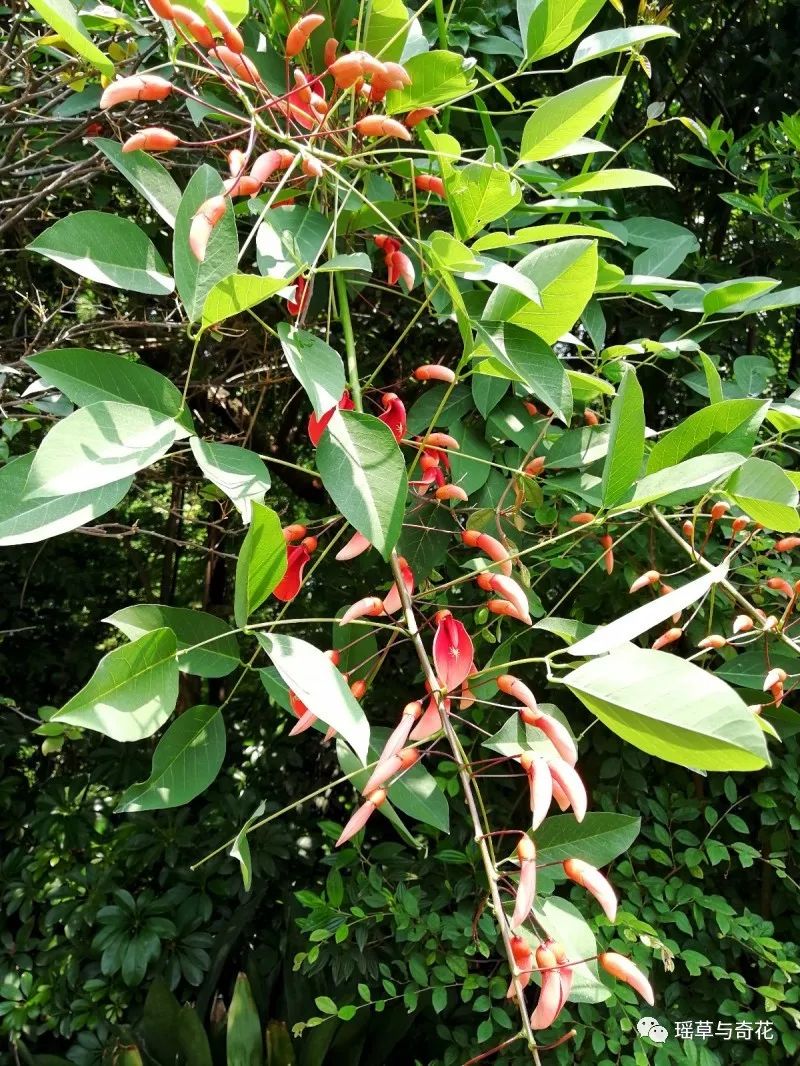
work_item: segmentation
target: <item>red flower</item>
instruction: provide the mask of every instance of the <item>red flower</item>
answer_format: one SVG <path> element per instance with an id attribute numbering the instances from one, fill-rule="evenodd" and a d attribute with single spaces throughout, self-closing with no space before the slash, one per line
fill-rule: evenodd
<path id="1" fill-rule="evenodd" d="M 336 410 L 354 410 L 354 404 L 350 396 L 349 392 L 345 389 L 337 405 L 324 414 L 319 419 L 313 411 L 308 422 L 308 434 L 312 444 L 316 447 L 321 439 L 322 435 Z"/>
<path id="2" fill-rule="evenodd" d="M 284 576 L 273 591 L 274 598 L 284 602 L 289 602 L 295 598 L 299 592 L 302 585 L 304 569 L 310 559 L 310 553 L 305 542 L 301 544 L 287 547 L 287 568 Z"/>
<path id="3" fill-rule="evenodd" d="M 386 411 L 378 419 L 388 426 L 398 442 L 405 436 L 407 420 L 405 407 L 403 403 L 395 393 L 385 393 L 382 398 L 382 403 Z"/>
<path id="4" fill-rule="evenodd" d="M 433 640 L 433 656 L 437 674 L 443 689 L 448 692 L 455 690 L 469 675 L 472 668 L 474 651 L 472 642 L 463 624 L 452 617 L 450 611 L 441 611 L 434 617 L 438 624 L 436 633 Z"/>
<path id="5" fill-rule="evenodd" d="M 396 582 L 385 597 L 383 603 L 383 609 L 386 614 L 391 615 L 396 613 L 401 608 L 402 604 Z M 414 586 L 414 575 L 406 560 L 401 557 L 398 560 L 400 567 L 403 583 L 409 595 L 413 592 Z"/>

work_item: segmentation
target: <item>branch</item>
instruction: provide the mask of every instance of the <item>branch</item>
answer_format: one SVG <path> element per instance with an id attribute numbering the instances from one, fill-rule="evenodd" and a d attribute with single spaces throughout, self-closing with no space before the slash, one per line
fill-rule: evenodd
<path id="1" fill-rule="evenodd" d="M 402 604 L 407 628 L 423 671 L 437 704 L 444 732 L 452 752 L 472 823 L 475 841 L 481 856 L 486 874 L 496 921 L 503 940 L 522 1023 L 522 1032 L 527 1042 L 533 1062 L 540 1066 L 540 1061 L 525 1002 L 524 994 L 511 946 L 508 923 L 499 893 L 497 872 L 489 848 L 475 797 L 474 784 L 462 746 L 443 704 L 439 681 L 432 666 L 418 629 L 411 600 L 402 577 L 397 552 L 392 550 L 391 565 Z"/>

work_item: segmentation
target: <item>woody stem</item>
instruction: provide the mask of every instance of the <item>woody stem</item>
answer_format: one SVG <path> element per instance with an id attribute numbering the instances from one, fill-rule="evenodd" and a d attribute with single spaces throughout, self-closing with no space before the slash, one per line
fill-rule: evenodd
<path id="1" fill-rule="evenodd" d="M 523 990 L 512 951 L 509 926 L 503 908 L 498 885 L 497 871 L 488 845 L 485 828 L 482 823 L 476 799 L 474 782 L 469 769 L 468 760 L 444 706 L 439 682 L 424 645 L 417 625 L 410 597 L 403 580 L 397 551 L 393 550 L 391 557 L 391 564 L 402 605 L 407 628 L 426 679 L 436 700 L 444 732 L 458 768 L 458 774 L 473 827 L 473 835 L 481 857 L 486 874 L 495 917 L 504 945 L 522 1025 L 522 1033 L 527 1042 L 534 1064 L 540 1066 L 540 1061 L 526 1008 Z"/>

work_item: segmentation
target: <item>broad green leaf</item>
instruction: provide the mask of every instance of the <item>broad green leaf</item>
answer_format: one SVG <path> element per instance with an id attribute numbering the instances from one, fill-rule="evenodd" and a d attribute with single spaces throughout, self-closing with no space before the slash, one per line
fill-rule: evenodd
<path id="1" fill-rule="evenodd" d="M 535 111 L 524 127 L 520 151 L 520 162 L 530 162 L 551 159 L 586 133 L 613 107 L 624 84 L 624 78 L 609 76 L 595 79 L 579 85 L 548 99 Z"/>
<path id="2" fill-rule="evenodd" d="M 177 660 L 180 671 L 202 677 L 225 677 L 239 665 L 240 657 L 237 638 L 228 625 L 220 618 L 202 611 L 156 604 L 137 604 L 121 609 L 103 620 L 123 632 L 132 641 L 156 629 L 167 628 L 174 632 L 177 643 Z"/>
<path id="3" fill-rule="evenodd" d="M 780 282 L 775 279 L 764 277 L 748 277 L 750 278 L 733 279 L 718 284 L 708 288 L 702 302 L 703 314 L 708 315 L 724 313 L 740 304 L 745 304 L 756 297 L 762 296 L 778 286 Z"/>
<path id="4" fill-rule="evenodd" d="M 338 271 L 354 271 L 372 273 L 373 268 L 372 262 L 367 254 L 363 252 L 358 253 L 340 254 L 333 257 L 315 268 L 315 274 L 331 273 Z"/>
<path id="5" fill-rule="evenodd" d="M 318 418 L 335 408 L 339 402 L 345 389 L 345 378 L 344 367 L 340 354 L 310 331 L 301 330 L 285 322 L 278 325 L 278 334 L 289 368 L 304 389 Z"/>
<path id="6" fill-rule="evenodd" d="M 283 634 L 258 632 L 256 637 L 288 687 L 318 719 L 334 729 L 351 747 L 364 765 L 368 762 L 370 727 L 363 710 L 352 694 L 343 676 L 323 652 L 306 641 Z"/>
<path id="7" fill-rule="evenodd" d="M 197 261 L 189 246 L 189 235 L 192 219 L 205 201 L 224 192 L 221 176 L 210 165 L 204 164 L 195 171 L 182 196 L 176 216 L 173 244 L 173 263 L 178 294 L 190 323 L 200 320 L 207 296 L 218 282 L 235 273 L 237 269 L 238 241 L 233 209 L 231 204 L 212 231 L 203 263 Z"/>
<path id="8" fill-rule="evenodd" d="M 389 795 L 392 805 L 418 822 L 429 825 L 445 833 L 449 833 L 449 807 L 444 793 L 421 761 L 391 784 Z M 392 731 L 385 727 L 374 727 L 371 733 L 367 763 L 377 762 L 381 751 Z M 339 744 L 337 751 L 339 761 L 345 773 L 352 773 L 358 765 L 353 754 Z M 352 785 L 360 791 L 366 783 L 372 771 L 366 769 L 352 778 Z"/>
<path id="9" fill-rule="evenodd" d="M 447 200 L 459 237 L 465 240 L 476 234 L 489 223 L 509 213 L 522 199 L 522 188 L 506 168 L 495 162 L 493 149 L 488 149 L 483 160 L 458 168 L 453 167 L 445 176 Z"/>
<path id="10" fill-rule="evenodd" d="M 169 172 L 157 159 L 143 151 L 123 152 L 120 143 L 103 137 L 93 138 L 91 143 L 99 148 L 114 166 L 147 201 L 167 224 L 173 229 L 181 195 L 181 190 Z"/>
<path id="11" fill-rule="evenodd" d="M 560 638 L 566 645 L 571 645 L 594 631 L 596 627 L 575 619 L 550 615 L 535 622 L 532 628 L 542 630 Z"/>
<path id="12" fill-rule="evenodd" d="M 526 59 L 528 63 L 554 54 L 566 48 L 582 34 L 604 5 L 605 0 L 516 0 L 522 38 L 525 45 Z"/>
<path id="13" fill-rule="evenodd" d="M 243 884 L 245 892 L 249 892 L 252 884 L 252 860 L 248 837 L 251 826 L 264 814 L 266 806 L 263 800 L 247 820 L 237 835 L 229 854 L 239 861 Z"/>
<path id="14" fill-rule="evenodd" d="M 632 188 L 651 187 L 675 188 L 671 182 L 662 176 L 648 172 L 629 169 L 617 169 L 613 168 L 590 172 L 576 176 L 560 184 L 554 191 L 558 196 L 569 192 L 582 194 Z"/>
<path id="15" fill-rule="evenodd" d="M 445 395 L 448 391 L 444 385 L 433 385 L 427 387 L 421 396 L 412 406 L 408 412 L 407 433 L 418 434 L 427 431 L 429 425 L 444 427 L 461 420 L 473 407 L 470 390 L 464 385 L 457 385 L 450 392 L 447 401 L 443 403 Z M 434 417 L 441 407 L 443 409 L 434 423 Z"/>
<path id="16" fill-rule="evenodd" d="M 204 327 L 212 326 L 257 305 L 286 288 L 287 278 L 269 278 L 245 274 L 233 274 L 215 284 L 206 297 L 202 308 L 202 322 Z"/>
<path id="17" fill-rule="evenodd" d="M 507 323 L 502 327 L 492 332 L 476 323 L 478 335 L 484 341 L 494 359 L 511 371 L 514 379 L 523 382 L 532 393 L 554 411 L 557 416 L 568 424 L 572 415 L 572 391 L 565 367 L 546 342 L 512 323 Z"/>
<path id="18" fill-rule="evenodd" d="M 497 405 L 509 389 L 509 381 L 497 377 L 474 373 L 471 378 L 471 387 L 473 399 L 478 410 L 485 419 L 488 415 Z"/>
<path id="19" fill-rule="evenodd" d="M 223 763 L 226 745 L 223 719 L 219 707 L 199 705 L 187 709 L 174 721 L 159 742 L 153 754 L 151 773 L 147 780 L 130 786 L 124 793 L 115 809 L 115 813 L 134 813 L 139 811 L 168 809 L 186 804 L 203 792 L 215 779 Z"/>
<path id="20" fill-rule="evenodd" d="M 616 234 L 596 226 L 573 223 L 554 223 L 525 227 L 512 233 L 492 232 L 477 239 L 470 248 L 476 253 L 497 248 L 513 247 L 522 244 L 533 244 L 568 237 L 602 238 L 617 241 L 624 239 Z"/>
<path id="21" fill-rule="evenodd" d="M 536 249 L 518 263 L 516 269 L 534 282 L 540 294 L 541 307 L 503 286 L 498 286 L 489 298 L 482 317 L 484 321 L 510 322 L 537 334 L 548 344 L 553 344 L 575 324 L 591 296 L 597 275 L 598 259 L 596 242 L 584 240 L 570 240 Z"/>
<path id="22" fill-rule="evenodd" d="M 51 720 L 97 731 L 117 741 L 135 741 L 145 739 L 157 731 L 169 718 L 177 701 L 179 672 L 176 657 L 177 645 L 174 633 L 169 628 L 160 628 L 108 653 L 102 658 L 89 682 L 54 715 Z"/>
<path id="23" fill-rule="evenodd" d="M 55 30 L 69 48 L 109 78 L 114 78 L 114 63 L 91 40 L 74 6 L 67 0 L 30 0 L 31 5 L 41 16 L 47 24 Z"/>
<path id="24" fill-rule="evenodd" d="M 375 417 L 351 411 L 336 411 L 321 439 L 317 451 L 317 466 L 324 485 L 341 514 L 375 546 L 387 560 L 400 535 L 407 491 L 407 479 L 404 459 L 391 430 Z"/>
<path id="25" fill-rule="evenodd" d="M 649 601 L 608 624 L 599 626 L 590 634 L 568 648 L 569 653 L 576 656 L 593 656 L 606 653 L 634 639 L 700 600 L 716 584 L 726 577 L 729 567 L 726 562 L 681 587 Z"/>
<path id="26" fill-rule="evenodd" d="M 244 524 L 249 524 L 252 512 L 252 501 L 263 503 L 264 496 L 271 484 L 269 472 L 264 462 L 257 454 L 246 448 L 236 445 L 202 441 L 194 436 L 190 442 L 193 454 L 205 476 L 231 499 L 240 513 Z"/>
<path id="27" fill-rule="evenodd" d="M 366 24 L 362 48 L 370 54 L 384 61 L 400 61 L 406 40 L 411 19 L 408 11 L 401 0 L 375 0 L 366 10 L 365 19 Z"/>
<path id="28" fill-rule="evenodd" d="M 539 305 L 540 301 L 538 290 L 533 282 L 526 276 L 509 264 L 486 256 L 478 255 L 475 259 L 475 263 L 469 270 L 452 270 L 469 280 L 487 281 L 494 284 L 501 284 L 505 287 L 521 295 Z"/>
<path id="29" fill-rule="evenodd" d="M 77 410 L 54 425 L 38 449 L 29 475 L 28 490 L 31 497 L 73 494 L 119 481 L 154 463 L 165 454 L 177 436 L 178 426 L 175 420 L 146 408 L 126 403 L 100 401 Z"/>
<path id="30" fill-rule="evenodd" d="M 698 250 L 699 244 L 693 233 L 685 227 L 669 221 L 649 216 L 638 216 L 621 222 L 609 221 L 603 224 L 606 228 L 630 245 L 643 248 L 642 252 L 635 257 L 631 269 L 633 275 L 639 276 L 669 278 L 689 254 Z"/>
<path id="31" fill-rule="evenodd" d="M 166 265 L 148 236 L 126 217 L 104 212 L 87 210 L 73 213 L 61 218 L 29 244 L 29 248 L 92 281 L 129 291 L 153 295 L 166 295 L 173 291 L 174 283 Z"/>
<path id="32" fill-rule="evenodd" d="M 590 926 L 579 910 L 568 901 L 552 895 L 543 902 L 534 906 L 533 914 L 538 928 L 544 930 L 547 936 L 565 945 L 569 944 L 569 954 L 571 958 L 593 960 L 589 962 L 581 962 L 572 967 L 573 979 L 568 1001 L 579 1003 L 599 1003 L 609 998 L 610 992 L 600 979 L 596 957 L 599 948 Z"/>
<path id="33" fill-rule="evenodd" d="M 46 383 L 58 389 L 77 406 L 87 406 L 100 401 L 116 401 L 146 408 L 160 415 L 174 418 L 188 433 L 195 432 L 191 416 L 184 406 L 181 393 L 170 380 L 142 363 L 107 352 L 94 351 L 80 348 L 66 348 L 42 352 L 25 360 Z"/>
<path id="34" fill-rule="evenodd" d="M 549 816 L 536 832 L 537 862 L 541 864 L 560 863 L 571 857 L 578 858 L 598 868 L 603 867 L 628 851 L 638 836 L 641 826 L 641 819 L 628 815 L 611 813 L 589 812 L 579 824 L 572 814 Z"/>
<path id="35" fill-rule="evenodd" d="M 49 496 L 28 496 L 29 475 L 36 453 L 31 452 L 10 461 L 0 468 L 0 547 L 38 542 L 70 531 L 85 525 L 111 509 L 123 499 L 132 485 L 132 477 L 114 481 L 100 487 L 65 495 Z"/>
<path id="36" fill-rule="evenodd" d="M 574 400 L 580 403 L 588 403 L 601 396 L 614 396 L 614 389 L 611 384 L 600 377 L 573 370 L 567 371 L 572 389 Z"/>
<path id="37" fill-rule="evenodd" d="M 737 505 L 752 519 L 769 529 L 784 533 L 794 532 L 800 529 L 800 515 L 798 511 L 798 490 L 782 468 L 770 461 L 751 457 L 733 474 L 724 487 L 725 491 Z"/>
<path id="38" fill-rule="evenodd" d="M 249 0 L 217 0 L 218 4 L 234 24 L 238 25 L 244 20 L 248 13 L 250 7 Z M 185 6 L 189 8 L 204 17 L 207 23 L 209 22 L 208 16 L 204 6 L 203 0 L 186 0 Z"/>
<path id="39" fill-rule="evenodd" d="M 453 52 L 435 50 L 414 56 L 403 64 L 411 79 L 411 84 L 403 89 L 390 91 L 387 95 L 385 105 L 387 114 L 409 111 L 424 106 L 438 106 L 469 93 L 478 83 L 471 75 L 471 69 L 465 66 L 464 56 Z"/>
<path id="40" fill-rule="evenodd" d="M 651 755 L 695 770 L 752 770 L 768 765 L 769 759 L 763 734 L 752 713 L 737 694 L 716 676 L 673 654 L 625 645 L 604 656 L 590 660 L 565 677 L 564 682 L 592 712 L 618 736 Z"/>
<path id="41" fill-rule="evenodd" d="M 722 402 L 724 398 L 723 386 L 719 372 L 709 356 L 705 352 L 700 352 L 699 355 L 705 376 L 709 400 L 711 404 L 716 404 Z M 768 418 L 770 413 L 768 410 L 767 416 Z"/>
<path id="42" fill-rule="evenodd" d="M 331 232 L 330 220 L 316 210 L 298 204 L 275 207 L 271 209 L 259 226 L 256 236 L 257 265 L 260 272 L 272 278 L 288 278 L 318 261 Z"/>
<path id="43" fill-rule="evenodd" d="M 733 452 L 723 452 L 696 456 L 646 476 L 637 483 L 629 500 L 621 502 L 612 509 L 617 512 L 638 508 L 667 497 L 678 497 L 681 502 L 688 502 L 696 498 L 706 489 L 720 481 L 744 463 L 744 457 Z"/>
<path id="44" fill-rule="evenodd" d="M 643 393 L 633 368 L 628 368 L 625 372 L 611 409 L 609 447 L 602 475 L 602 498 L 604 507 L 613 506 L 623 498 L 640 474 L 644 454 L 645 440 L 645 422 Z"/>
<path id="45" fill-rule="evenodd" d="M 722 401 L 692 414 L 657 442 L 650 453 L 646 471 L 651 474 L 681 461 L 708 453 L 733 452 L 749 455 L 761 424 L 770 404 L 754 399 Z"/>
<path id="46" fill-rule="evenodd" d="M 252 512 L 251 521 L 237 559 L 234 598 L 234 615 L 237 626 L 245 627 L 250 616 L 267 598 L 283 578 L 287 567 L 287 549 L 278 515 L 271 509 L 256 501 L 251 501 Z"/>
<path id="47" fill-rule="evenodd" d="M 491 469 L 492 451 L 486 442 L 482 433 L 478 434 L 469 424 L 457 423 L 450 427 L 450 432 L 459 443 L 461 449 L 449 453 L 451 471 L 449 480 L 463 488 L 467 495 L 471 496 L 482 488 L 488 479 Z"/>
<path id="48" fill-rule="evenodd" d="M 767 413 L 766 418 L 779 432 L 783 434 L 794 433 L 800 431 L 800 407 L 793 406 L 792 404 L 773 404 Z"/>
<path id="49" fill-rule="evenodd" d="M 789 675 L 798 671 L 798 657 L 786 647 L 776 644 L 769 649 L 769 659 L 767 660 L 763 646 L 758 646 L 738 653 L 734 657 L 723 662 L 715 671 L 715 675 L 738 687 L 762 692 L 763 681 L 769 669 L 775 667 L 784 668 Z"/>
<path id="50" fill-rule="evenodd" d="M 572 63 L 573 67 L 588 61 L 618 52 L 633 49 L 639 50 L 641 46 L 654 40 L 680 36 L 677 32 L 669 27 L 661 25 L 642 25 L 640 26 L 622 27 L 593 34 L 583 39 L 576 49 Z"/>

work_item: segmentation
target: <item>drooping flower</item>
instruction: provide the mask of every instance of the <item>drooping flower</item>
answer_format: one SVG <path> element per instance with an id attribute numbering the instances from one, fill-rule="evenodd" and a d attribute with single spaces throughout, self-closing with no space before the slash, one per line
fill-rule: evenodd
<path id="1" fill-rule="evenodd" d="M 645 572 L 636 579 L 634 581 L 630 587 L 629 592 L 632 594 L 640 590 L 653 585 L 662 579 L 659 571 L 651 570 Z"/>
<path id="2" fill-rule="evenodd" d="M 533 906 L 536 886 L 536 850 L 532 840 L 526 835 L 521 838 L 517 848 L 517 855 L 520 865 L 520 872 L 514 910 L 511 920 L 511 926 L 517 928 L 525 922 Z"/>
<path id="3" fill-rule="evenodd" d="M 616 895 L 610 883 L 598 869 L 584 861 L 574 857 L 564 861 L 562 865 L 565 873 L 571 880 L 591 893 L 600 904 L 610 922 L 615 922 L 617 907 L 617 900 Z"/>
<path id="4" fill-rule="evenodd" d="M 339 621 L 339 625 L 342 626 L 359 619 L 367 617 L 376 617 L 384 613 L 383 601 L 378 597 L 364 597 L 349 607 L 342 616 Z"/>
<path id="5" fill-rule="evenodd" d="M 401 441 L 405 435 L 407 422 L 406 410 L 402 401 L 394 392 L 387 392 L 380 398 L 385 412 L 379 416 L 379 420 L 388 426 L 397 441 Z"/>
<path id="6" fill-rule="evenodd" d="M 416 723 L 408 739 L 414 741 L 426 740 L 442 730 L 441 715 L 437 699 L 431 694 L 426 710 Z M 443 713 L 448 714 L 450 706 L 450 698 L 444 698 L 442 702 Z"/>
<path id="7" fill-rule="evenodd" d="M 159 76 L 144 74 L 118 79 L 107 86 L 100 99 L 100 109 L 106 109 L 115 106 L 120 103 L 140 100 L 144 101 L 163 100 L 172 92 L 173 87 L 171 82 Z"/>
<path id="8" fill-rule="evenodd" d="M 291 602 L 298 594 L 302 585 L 304 568 L 310 560 L 311 554 L 307 541 L 314 538 L 308 538 L 298 545 L 287 546 L 287 569 L 282 579 L 273 591 L 273 596 L 283 602 Z"/>
<path id="9" fill-rule="evenodd" d="M 433 640 L 433 660 L 442 689 L 448 693 L 457 689 L 467 677 L 472 669 L 474 653 L 472 641 L 463 623 L 455 619 L 449 611 L 443 610 L 434 615 L 437 627 Z"/>
<path id="10" fill-rule="evenodd" d="M 300 18 L 290 29 L 286 41 L 286 57 L 291 59 L 306 47 L 311 33 L 324 23 L 325 17 L 319 14 L 309 14 Z"/>
<path id="11" fill-rule="evenodd" d="M 527 597 L 523 589 L 516 581 L 502 574 L 497 574 L 487 571 L 480 573 L 477 577 L 477 584 L 485 591 L 492 591 L 496 593 L 513 606 L 515 617 L 529 625 L 532 624 Z"/>
<path id="12" fill-rule="evenodd" d="M 655 999 L 652 987 L 646 977 L 631 960 L 620 954 L 612 952 L 598 954 L 598 960 L 602 968 L 612 976 L 626 983 L 636 991 L 650 1006 L 654 1005 Z"/>
<path id="13" fill-rule="evenodd" d="M 335 559 L 338 561 L 348 561 L 354 559 L 368 550 L 372 547 L 371 543 L 361 533 L 356 531 L 340 551 L 336 554 Z"/>
<path id="14" fill-rule="evenodd" d="M 384 599 L 383 604 L 383 610 L 388 615 L 392 615 L 402 608 L 402 603 L 399 591 L 395 582 L 390 590 Z M 398 561 L 404 586 L 410 596 L 414 588 L 414 576 L 412 571 L 406 560 L 402 557 L 398 557 Z"/>
<path id="15" fill-rule="evenodd" d="M 386 800 L 387 796 L 385 790 L 379 788 L 369 795 L 364 803 L 358 807 L 347 823 L 337 841 L 335 846 L 339 847 L 350 839 L 365 826 L 371 816 Z"/>
<path id="16" fill-rule="evenodd" d="M 536 950 L 536 960 L 537 966 L 540 970 L 541 982 L 540 994 L 534 1011 L 530 1019 L 531 1028 L 535 1030 L 545 1029 L 552 1025 L 556 1019 L 562 1006 L 561 995 L 561 979 L 555 954 L 549 947 L 541 946 Z"/>
<path id="17" fill-rule="evenodd" d="M 523 752 L 519 757 L 519 762 L 528 779 L 530 798 L 530 806 L 532 817 L 532 829 L 537 829 L 547 815 L 553 796 L 552 775 L 545 759 L 540 755 L 530 752 Z"/>
<path id="18" fill-rule="evenodd" d="M 411 768 L 419 760 L 421 753 L 417 748 L 407 747 L 387 758 L 379 760 L 378 764 L 364 788 L 363 793 L 368 794 L 376 788 L 383 786 L 393 778 Z"/>
<path id="19" fill-rule="evenodd" d="M 519 972 L 519 982 L 523 989 L 527 987 L 531 978 L 533 952 L 526 939 L 518 935 L 513 935 L 510 939 L 511 950 L 514 961 Z M 507 990 L 507 998 L 513 998 L 515 991 L 513 977 Z"/>
<path id="20" fill-rule="evenodd" d="M 560 758 L 548 759 L 548 764 L 552 778 L 553 794 L 560 806 L 565 810 L 565 804 L 571 806 L 576 819 L 579 823 L 585 817 L 588 801 L 585 787 L 577 771 L 567 762 Z"/>
<path id="21" fill-rule="evenodd" d="M 423 715 L 423 709 L 421 703 L 417 701 L 412 701 L 405 706 L 399 722 L 388 739 L 380 755 L 379 760 L 387 759 L 396 754 L 404 747 L 416 722 Z"/>
<path id="22" fill-rule="evenodd" d="M 314 412 L 310 415 L 308 423 L 308 435 L 315 448 L 318 445 L 322 435 L 336 410 L 354 410 L 354 404 L 348 390 L 345 389 L 338 403 L 328 411 L 318 418 Z"/>
<path id="23" fill-rule="evenodd" d="M 499 565 L 501 573 L 506 577 L 510 577 L 512 572 L 512 563 L 507 549 L 500 541 L 488 534 L 474 530 L 466 530 L 462 535 L 462 541 L 467 547 L 476 548 L 482 552 Z"/>

